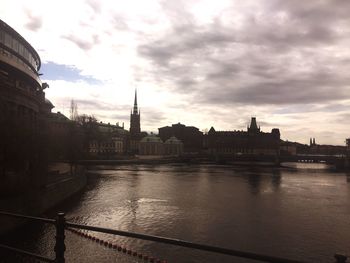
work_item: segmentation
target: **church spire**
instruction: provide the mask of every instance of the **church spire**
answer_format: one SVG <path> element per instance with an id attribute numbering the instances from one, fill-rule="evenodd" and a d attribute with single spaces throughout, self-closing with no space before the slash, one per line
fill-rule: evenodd
<path id="1" fill-rule="evenodd" d="M 248 126 L 248 132 L 259 132 L 260 130 L 260 125 L 259 127 L 257 126 L 256 117 L 252 117 L 251 120 L 250 126 Z"/>
<path id="2" fill-rule="evenodd" d="M 137 91 L 135 88 L 135 93 L 134 104 L 133 113 L 135 114 L 136 113 L 137 114 L 138 113 L 137 98 Z"/>

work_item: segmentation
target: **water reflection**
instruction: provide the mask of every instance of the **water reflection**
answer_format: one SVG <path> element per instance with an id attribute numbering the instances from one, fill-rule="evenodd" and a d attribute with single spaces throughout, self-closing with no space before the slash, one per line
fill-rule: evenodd
<path id="1" fill-rule="evenodd" d="M 278 191 L 282 181 L 281 172 L 281 171 L 277 169 L 273 169 L 271 170 L 259 170 L 251 171 L 246 174 L 246 178 L 249 184 L 251 193 L 255 195 L 256 195 L 260 193 L 264 193 L 274 191 Z"/>
<path id="2" fill-rule="evenodd" d="M 281 184 L 282 180 L 281 171 L 277 169 L 274 169 L 272 172 L 272 176 L 271 181 L 274 191 L 277 191 Z"/>

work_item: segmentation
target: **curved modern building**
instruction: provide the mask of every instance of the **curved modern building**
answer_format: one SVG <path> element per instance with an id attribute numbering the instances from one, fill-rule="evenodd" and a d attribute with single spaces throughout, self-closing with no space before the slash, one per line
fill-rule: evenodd
<path id="1" fill-rule="evenodd" d="M 39 176 L 45 163 L 41 150 L 43 146 L 42 134 L 45 126 L 44 115 L 50 110 L 48 105 L 45 101 L 45 94 L 43 90 L 47 87 L 46 83 L 42 83 L 39 77 L 39 71 L 41 64 L 40 57 L 33 47 L 18 33 L 12 28 L 0 19 L 0 168 L 1 166 L 0 174 L 5 182 L 7 177 L 10 183 L 6 186 L 8 191 L 13 187 L 17 188 L 17 185 L 26 185 L 30 177 L 30 182 L 35 181 L 36 186 L 42 184 L 43 179 Z"/>
<path id="2" fill-rule="evenodd" d="M 9 113 L 13 116 L 23 117 L 32 121 L 36 119 L 45 100 L 45 96 L 43 90 L 46 86 L 41 83 L 38 72 L 41 65 L 40 57 L 33 47 L 18 33 L 12 28 L 0 19 L 0 96 L 2 100 L 2 110 Z"/>

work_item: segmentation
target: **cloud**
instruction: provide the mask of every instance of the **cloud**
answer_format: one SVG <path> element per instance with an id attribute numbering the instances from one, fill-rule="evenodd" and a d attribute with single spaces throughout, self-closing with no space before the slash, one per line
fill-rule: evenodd
<path id="1" fill-rule="evenodd" d="M 138 87 L 142 118 L 142 128 L 155 131 L 158 127 L 180 122 L 196 126 L 200 129 L 214 127 L 221 130 L 244 129 L 251 116 L 256 116 L 267 131 L 272 127 L 281 127 L 282 137 L 292 140 L 307 140 L 313 128 L 310 123 L 317 120 L 317 130 L 313 136 L 325 142 L 330 141 L 341 143 L 348 132 L 346 111 L 350 106 L 350 81 L 348 70 L 350 63 L 350 17 L 348 13 L 350 2 L 342 0 L 327 1 L 309 0 L 301 4 L 293 0 L 208 1 L 204 0 L 173 1 L 151 0 L 144 3 L 136 0 L 122 1 L 103 1 L 89 0 L 30 3 L 13 0 L 0 13 L 1 17 L 20 32 L 38 50 L 43 62 L 43 79 L 48 80 L 50 87 L 46 94 L 59 109 L 71 98 L 79 100 L 81 111 L 98 115 L 100 119 L 114 123 L 118 120 L 128 122 L 134 88 Z M 335 136 L 325 136 L 331 122 Z"/>
<path id="2" fill-rule="evenodd" d="M 126 19 L 123 15 L 119 14 L 113 14 L 112 17 L 112 21 L 113 27 L 117 30 L 128 30 L 129 28 L 128 23 L 127 25 Z"/>
<path id="3" fill-rule="evenodd" d="M 82 38 L 80 34 L 68 34 L 70 35 L 65 35 L 62 37 L 72 42 L 78 46 L 81 49 L 85 51 L 87 51 L 89 50 L 99 43 L 99 37 L 98 35 L 94 35 L 86 37 L 87 38 Z"/>
<path id="4" fill-rule="evenodd" d="M 217 16 L 212 22 L 205 24 L 197 24 L 192 18 L 173 20 L 171 29 L 157 39 L 141 44 L 138 49 L 139 54 L 151 62 L 156 69 L 148 74 L 161 74 L 163 81 L 167 80 L 176 84 L 172 86 L 174 92 L 190 92 L 196 103 L 208 103 L 218 105 L 237 104 L 299 104 L 322 103 L 342 100 L 350 97 L 349 88 L 349 78 L 343 64 L 344 58 L 324 51 L 338 48 L 347 49 L 342 44 L 345 37 L 337 31 L 332 23 L 320 22 L 312 10 L 315 5 L 308 4 L 308 8 L 299 8 L 289 1 L 284 5 L 279 1 L 270 5 L 265 3 L 267 7 L 261 6 L 260 14 L 248 14 L 239 28 L 232 24 L 225 24 Z M 338 8 L 333 8 L 337 14 L 325 11 L 326 19 L 335 23 L 340 20 L 350 21 L 342 10 Z M 330 5 L 328 4 L 318 9 L 320 13 Z M 188 13 L 184 12 L 183 16 L 188 17 Z M 280 14 L 284 10 L 284 17 Z"/>
<path id="5" fill-rule="evenodd" d="M 94 12 L 100 13 L 102 8 L 101 1 L 93 0 L 87 0 L 86 3 Z"/>
<path id="6" fill-rule="evenodd" d="M 27 11 L 26 14 L 29 21 L 25 24 L 25 27 L 30 30 L 33 31 L 37 31 L 41 28 L 43 24 L 42 17 L 40 16 L 34 15 L 31 11 Z"/>

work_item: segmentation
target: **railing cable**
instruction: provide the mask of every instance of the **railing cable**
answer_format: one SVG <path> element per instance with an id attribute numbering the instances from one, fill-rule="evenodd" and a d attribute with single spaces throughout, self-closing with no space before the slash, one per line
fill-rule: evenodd
<path id="1" fill-rule="evenodd" d="M 3 249 L 11 251 L 21 255 L 28 256 L 37 259 L 41 261 L 48 262 L 55 262 L 55 260 L 47 258 L 43 256 L 33 253 L 29 252 L 16 248 L 15 248 L 1 244 L 0 245 L 0 249 Z"/>
<path id="2" fill-rule="evenodd" d="M 112 234 L 116 235 L 145 240 L 169 244 L 195 249 L 212 252 L 233 256 L 251 259 L 261 261 L 273 263 L 308 263 L 303 261 L 292 260 L 258 254 L 247 252 L 240 251 L 224 248 L 195 243 L 190 242 L 178 239 L 174 239 L 157 236 L 148 235 L 130 232 L 99 227 L 78 224 L 66 222 L 67 227 L 82 229 L 100 232 L 108 234 Z"/>

